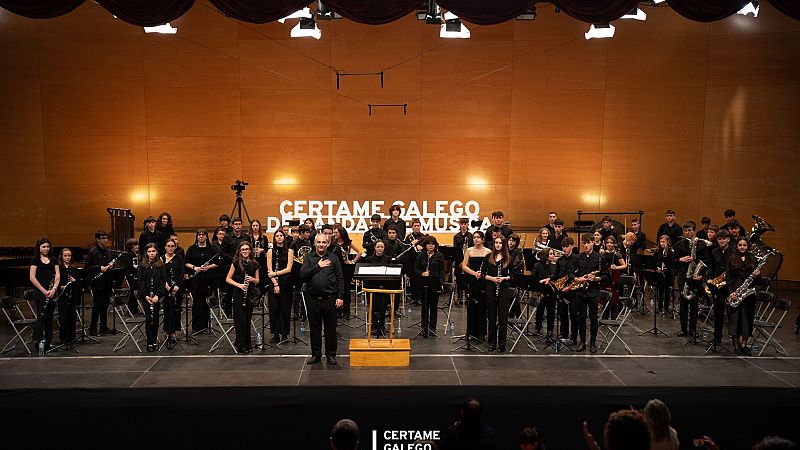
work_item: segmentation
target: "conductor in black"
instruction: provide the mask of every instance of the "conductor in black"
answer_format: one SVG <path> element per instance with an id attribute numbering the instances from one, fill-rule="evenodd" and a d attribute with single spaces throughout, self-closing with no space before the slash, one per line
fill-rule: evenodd
<path id="1" fill-rule="evenodd" d="M 305 296 L 307 303 L 311 342 L 312 357 L 306 362 L 312 365 L 321 361 L 322 349 L 322 325 L 325 329 L 325 353 L 329 365 L 336 365 L 337 338 L 336 327 L 336 308 L 343 307 L 344 289 L 344 284 L 342 268 L 337 258 L 328 252 L 329 241 L 324 234 L 319 233 L 315 236 L 314 245 L 315 251 L 305 256 L 299 277 L 305 282 Z"/>

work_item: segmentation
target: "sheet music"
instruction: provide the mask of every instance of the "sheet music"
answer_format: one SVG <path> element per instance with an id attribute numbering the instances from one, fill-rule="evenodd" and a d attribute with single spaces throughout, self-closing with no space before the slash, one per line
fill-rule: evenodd
<path id="1" fill-rule="evenodd" d="M 402 267 L 385 267 L 386 271 L 385 274 L 388 275 L 401 275 L 402 271 Z"/>
<path id="2" fill-rule="evenodd" d="M 387 267 L 383 266 L 360 266 L 359 269 L 358 275 L 385 275 Z"/>

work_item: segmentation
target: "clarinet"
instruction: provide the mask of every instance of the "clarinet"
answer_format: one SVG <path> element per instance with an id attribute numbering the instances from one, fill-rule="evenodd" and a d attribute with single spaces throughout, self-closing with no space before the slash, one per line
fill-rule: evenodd
<path id="1" fill-rule="evenodd" d="M 498 282 L 497 284 L 496 282 L 496 298 L 500 299 L 499 298 L 500 288 L 502 282 Z M 497 274 L 498 280 L 501 276 L 501 264 L 497 264 L 497 261 L 495 260 L 496 265 L 497 269 Z"/>
<path id="2" fill-rule="evenodd" d="M 244 291 L 242 302 L 242 307 L 246 309 L 248 297 L 248 293 L 250 281 L 247 278 L 247 269 L 250 265 L 246 261 L 243 267 L 244 277 L 244 286 L 242 287 L 243 293 Z"/>

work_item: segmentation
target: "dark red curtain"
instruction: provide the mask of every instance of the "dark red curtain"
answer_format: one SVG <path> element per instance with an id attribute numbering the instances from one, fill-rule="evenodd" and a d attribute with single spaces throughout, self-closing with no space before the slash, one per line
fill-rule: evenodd
<path id="1" fill-rule="evenodd" d="M 699 22 L 709 22 L 721 20 L 734 14 L 743 8 L 751 0 L 666 0 L 670 7 L 682 16 L 691 20 Z"/>
<path id="2" fill-rule="evenodd" d="M 181 16 L 187 12 L 194 4 L 194 0 L 161 0 L 157 1 L 147 0 L 95 0 L 104 8 L 119 19 L 136 26 L 156 26 L 164 24 Z"/>
<path id="3" fill-rule="evenodd" d="M 475 24 L 486 25 L 500 23 L 514 18 L 535 4 L 537 0 L 494 0 L 490 1 L 476 0 L 439 0 L 438 4 L 444 9 L 453 13 L 461 19 Z"/>
<path id="4" fill-rule="evenodd" d="M 212 3 L 225 15 L 241 21 L 252 23 L 265 23 L 275 21 L 301 9 L 309 5 L 309 0 L 211 0 Z"/>
<path id="5" fill-rule="evenodd" d="M 414 11 L 418 6 L 425 3 L 421 0 L 364 0 L 360 1 L 356 0 L 328 0 L 323 3 L 331 10 L 338 13 L 348 19 L 361 23 L 377 25 L 391 22 L 401 18 Z"/>
<path id="6" fill-rule="evenodd" d="M 47 19 L 57 17 L 68 13 L 72 11 L 82 4 L 86 0 L 0 0 L 0 7 L 18 15 L 34 19 Z"/>
<path id="7" fill-rule="evenodd" d="M 607 0 L 603 1 L 589 0 L 558 0 L 554 2 L 563 12 L 576 19 L 589 23 L 607 23 L 618 19 L 629 12 L 638 5 L 639 0 Z"/>
<path id="8" fill-rule="evenodd" d="M 773 6 L 784 14 L 788 16 L 797 20 L 800 20 L 800 1 L 796 0 L 768 0 Z"/>

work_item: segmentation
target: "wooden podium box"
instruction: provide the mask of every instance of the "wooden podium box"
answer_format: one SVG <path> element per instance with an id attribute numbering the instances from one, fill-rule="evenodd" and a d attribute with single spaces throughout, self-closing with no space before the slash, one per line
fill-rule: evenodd
<path id="1" fill-rule="evenodd" d="M 363 292 L 369 293 L 368 323 L 366 339 L 351 339 L 349 346 L 351 367 L 408 367 L 410 363 L 410 339 L 394 339 L 394 315 L 395 295 L 403 293 L 401 281 L 402 277 L 401 272 L 402 266 L 398 265 L 356 264 L 354 278 L 362 280 L 364 284 Z M 373 299 L 375 293 L 388 294 L 391 302 L 390 310 L 389 339 L 372 339 L 371 334 Z"/>

